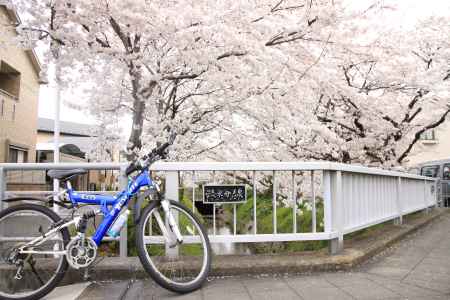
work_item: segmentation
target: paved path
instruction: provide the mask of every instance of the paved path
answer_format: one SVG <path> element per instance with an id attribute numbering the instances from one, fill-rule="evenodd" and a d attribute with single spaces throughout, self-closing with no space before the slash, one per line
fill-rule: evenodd
<path id="1" fill-rule="evenodd" d="M 450 299 L 450 214 L 446 214 L 438 220 L 372 259 L 367 263 L 351 272 L 325 273 L 319 273 L 310 275 L 288 276 L 274 276 L 214 278 L 200 290 L 190 294 L 180 296 L 167 291 L 157 286 L 150 280 L 92 283 L 77 300 L 112 299 L 175 299 L 185 300 L 210 299 L 218 300 L 222 299 L 233 300 L 255 299 L 260 300 L 267 299 L 274 300 L 281 299 L 285 300 L 294 299 L 358 299 Z"/>

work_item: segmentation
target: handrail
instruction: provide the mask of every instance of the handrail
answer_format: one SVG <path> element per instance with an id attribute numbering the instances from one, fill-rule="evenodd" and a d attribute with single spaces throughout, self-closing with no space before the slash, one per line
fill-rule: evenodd
<path id="1" fill-rule="evenodd" d="M 84 168 L 94 170 L 101 170 L 105 169 L 118 170 L 122 167 L 126 166 L 126 163 L 113 163 L 103 162 L 101 163 L 56 163 L 58 164 L 52 163 L 0 163 L 0 168 L 3 168 L 5 170 L 42 170 L 59 169 L 64 170 L 76 168 Z"/>
<path id="2" fill-rule="evenodd" d="M 279 171 L 304 170 L 317 170 L 340 171 L 363 174 L 388 176 L 417 179 L 421 179 L 429 181 L 433 181 L 437 179 L 404 172 L 387 170 L 378 168 L 368 167 L 330 162 L 304 162 L 298 161 L 296 162 L 156 162 L 149 169 L 153 171 L 252 171 L 270 171 L 275 170 Z M 38 170 L 61 169 L 84 168 L 94 170 L 100 170 L 105 169 L 118 170 L 122 167 L 126 167 L 128 163 L 114 163 L 103 162 L 99 163 L 60 163 L 56 164 L 50 163 L 0 163 L 0 168 L 7 170 Z"/>

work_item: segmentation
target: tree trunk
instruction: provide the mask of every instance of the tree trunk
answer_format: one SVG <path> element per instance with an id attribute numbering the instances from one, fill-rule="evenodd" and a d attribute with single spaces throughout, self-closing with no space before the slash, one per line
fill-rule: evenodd
<path id="1" fill-rule="evenodd" d="M 133 114 L 131 131 L 127 146 L 127 150 L 126 157 L 128 161 L 134 160 L 137 156 L 137 152 L 142 148 L 142 134 L 143 130 L 144 116 L 146 105 L 146 100 L 152 95 L 154 87 L 156 86 L 156 82 L 150 83 L 148 87 L 144 88 L 141 87 L 141 83 L 142 73 L 140 66 L 135 66 L 132 64 L 130 64 L 130 69 L 129 73 L 132 79 L 131 81 L 132 85 L 133 109 Z"/>

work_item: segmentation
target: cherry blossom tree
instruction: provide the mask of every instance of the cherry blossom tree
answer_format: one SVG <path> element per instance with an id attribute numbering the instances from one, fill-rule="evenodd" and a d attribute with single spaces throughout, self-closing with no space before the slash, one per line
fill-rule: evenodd
<path id="1" fill-rule="evenodd" d="M 297 75 L 286 81 L 293 85 L 281 87 L 279 79 L 273 81 L 271 88 L 264 90 L 265 96 L 253 99 L 242 111 L 246 119 L 241 129 L 246 138 L 255 137 L 255 142 L 250 144 L 243 156 L 247 159 L 286 160 L 324 160 L 382 166 L 395 166 L 403 163 L 425 131 L 437 127 L 445 121 L 449 113 L 449 53 L 448 36 L 442 34 L 444 28 L 448 28 L 448 23 L 443 19 L 432 19 L 422 23 L 409 32 L 391 30 L 386 32 L 379 24 L 367 22 L 367 18 L 373 18 L 377 15 L 368 16 L 367 11 L 361 15 L 339 16 L 343 20 L 352 20 L 358 27 L 344 21 L 339 24 L 340 28 L 329 32 L 329 38 L 313 43 L 309 41 L 294 41 L 304 47 L 316 47 L 317 58 L 305 72 L 296 68 L 297 64 L 289 65 L 286 69 Z M 278 51 L 289 52 L 293 48 L 285 44 L 278 47 Z M 256 109 L 256 102 L 260 103 L 263 98 L 265 103 Z M 379 11 L 386 8 L 373 6 L 373 10 Z"/>
<path id="2" fill-rule="evenodd" d="M 131 131 L 127 148 L 131 159 L 135 151 L 142 148 L 143 142 L 148 144 L 174 130 L 185 142 L 177 147 L 192 156 L 223 145 L 223 135 L 232 125 L 233 117 L 229 114 L 247 98 L 261 93 L 259 83 L 265 83 L 267 76 L 285 65 L 290 59 L 287 54 L 274 50 L 275 46 L 298 40 L 312 40 L 314 35 L 330 24 L 328 19 L 332 14 L 333 6 L 331 1 L 280 1 L 238 2 L 230 4 L 226 1 L 120 1 L 12 1 L 27 18 L 19 29 L 26 41 L 45 41 L 59 51 L 58 60 L 64 71 L 63 81 L 76 86 L 80 81 L 91 81 L 90 99 L 101 104 L 91 106 L 106 111 L 130 113 L 132 118 Z M 310 59 L 310 54 L 296 54 L 298 58 L 305 57 Z M 217 142 L 218 128 L 224 129 Z M 211 131 L 215 131 L 211 138 L 205 138 Z"/>
<path id="3" fill-rule="evenodd" d="M 128 159 L 166 139 L 171 132 L 177 135 L 176 143 L 170 152 L 175 159 L 315 160 L 326 160 L 389 166 L 401 164 L 411 152 L 423 132 L 444 122 L 449 112 L 448 103 L 448 37 L 442 36 L 445 20 L 429 20 L 410 33 L 386 29 L 380 18 L 385 10 L 394 9 L 381 1 L 376 1 L 362 12 L 349 11 L 347 1 L 311 0 L 215 1 L 211 0 L 147 1 L 96 1 L 90 0 L 64 1 L 12 0 L 26 18 L 19 28 L 24 41 L 39 41 L 47 43 L 59 51 L 58 59 L 63 71 L 62 79 L 67 85 L 67 90 L 79 88 L 83 81 L 83 92 L 89 99 L 88 111 L 95 115 L 108 127 L 108 119 L 129 124 Z"/>

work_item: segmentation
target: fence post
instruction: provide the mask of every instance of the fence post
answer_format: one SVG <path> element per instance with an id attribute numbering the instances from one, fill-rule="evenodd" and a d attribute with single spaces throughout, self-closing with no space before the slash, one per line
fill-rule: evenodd
<path id="1" fill-rule="evenodd" d="M 427 187 L 427 181 L 425 180 L 423 180 L 423 184 L 424 188 L 423 189 L 424 193 L 423 195 L 426 207 L 425 209 L 425 213 L 428 214 L 430 212 L 429 207 L 430 206 L 428 202 Z"/>
<path id="2" fill-rule="evenodd" d="M 435 202 L 434 207 L 437 208 L 439 207 L 439 199 L 438 184 L 438 180 L 436 180 L 438 179 L 434 180 L 434 200 Z"/>
<path id="3" fill-rule="evenodd" d="M 125 223 L 120 233 L 119 242 L 120 259 L 121 258 L 126 258 L 127 256 L 127 224 Z M 126 165 L 120 167 L 119 182 L 119 190 L 123 190 L 127 188 L 128 182 L 128 178 L 125 171 L 126 169 Z"/>
<path id="4" fill-rule="evenodd" d="M 6 179 L 7 181 L 6 174 L 6 169 L 5 171 L 3 167 L 0 167 L 0 210 L 5 209 L 4 204 L 2 200 L 5 199 L 6 193 Z"/>
<path id="5" fill-rule="evenodd" d="M 344 245 L 342 224 L 343 220 L 343 212 L 344 208 L 343 206 L 342 175 L 342 171 L 336 171 L 331 174 L 331 181 L 330 179 L 331 186 L 331 193 L 328 202 L 330 208 L 327 209 L 332 216 L 329 226 L 331 225 L 332 231 L 337 232 L 338 236 L 337 238 L 330 240 L 329 246 L 329 250 L 330 254 L 336 254 L 340 253 L 343 249 Z"/>
<path id="6" fill-rule="evenodd" d="M 396 200 L 398 215 L 398 217 L 394 219 L 394 224 L 397 225 L 401 225 L 403 224 L 403 220 L 402 215 L 403 215 L 402 211 L 401 194 L 402 194 L 401 189 L 401 184 L 402 180 L 401 177 L 398 177 L 397 179 L 396 192 Z"/>
<path id="7" fill-rule="evenodd" d="M 165 198 L 168 199 L 175 201 L 179 201 L 179 175 L 178 171 L 168 171 L 167 173 L 166 171 L 165 184 Z M 166 245 L 166 255 L 170 257 L 177 257 L 178 255 L 178 247 L 170 248 Z M 178 222 L 178 214 L 174 213 L 174 217 L 177 222 Z M 166 222 L 167 224 L 167 219 Z"/>
<path id="8" fill-rule="evenodd" d="M 323 171 L 322 185 L 323 189 L 324 213 L 324 232 L 328 233 L 332 231 L 332 219 L 331 186 L 331 172 L 326 170 Z"/>

